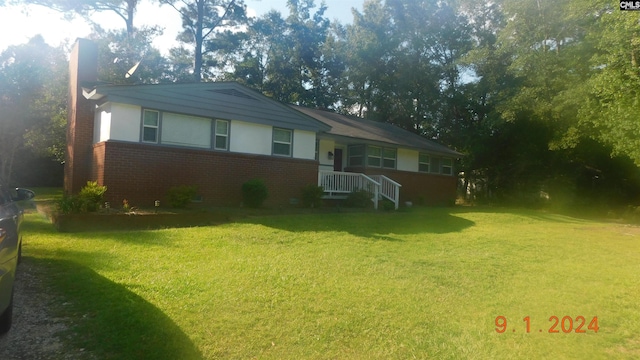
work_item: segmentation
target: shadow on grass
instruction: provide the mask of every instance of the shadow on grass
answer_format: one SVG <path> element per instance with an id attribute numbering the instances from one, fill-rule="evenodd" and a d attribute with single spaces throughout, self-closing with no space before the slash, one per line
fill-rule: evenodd
<path id="1" fill-rule="evenodd" d="M 202 355 L 188 337 L 167 315 L 138 295 L 128 290 L 126 286 L 112 282 L 86 267 L 72 261 L 55 259 L 26 257 L 25 259 L 41 269 L 42 273 L 47 274 L 54 288 L 60 291 L 66 302 L 66 306 L 57 306 L 64 317 L 74 318 L 72 327 L 69 331 L 73 333 L 72 340 L 79 347 L 85 349 L 96 358 L 101 359 L 201 359 Z"/>
<path id="2" fill-rule="evenodd" d="M 459 232 L 476 224 L 472 221 L 453 215 L 451 208 L 419 208 L 396 212 L 356 212 L 313 214 L 296 216 L 268 216 L 243 219 L 239 222 L 256 224 L 293 232 L 346 232 L 358 236 L 371 238 L 377 240 L 399 241 L 392 234 L 404 235 L 425 233 L 440 234 Z"/>

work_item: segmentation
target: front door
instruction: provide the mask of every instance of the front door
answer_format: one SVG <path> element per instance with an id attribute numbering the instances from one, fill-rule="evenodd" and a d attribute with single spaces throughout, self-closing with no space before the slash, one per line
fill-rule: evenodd
<path id="1" fill-rule="evenodd" d="M 343 171 L 342 162 L 343 157 L 342 154 L 342 149 L 334 149 L 334 171 L 339 171 L 339 172 Z"/>

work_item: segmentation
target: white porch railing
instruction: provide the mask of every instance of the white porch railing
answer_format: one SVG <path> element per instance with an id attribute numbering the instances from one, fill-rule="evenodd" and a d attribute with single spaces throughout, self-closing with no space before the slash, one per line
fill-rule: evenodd
<path id="1" fill-rule="evenodd" d="M 399 207 L 399 196 L 400 188 L 402 185 L 391 179 L 383 175 L 371 175 L 370 177 L 376 181 L 381 184 L 380 193 L 382 196 L 388 199 L 394 203 L 396 211 Z"/>
<path id="2" fill-rule="evenodd" d="M 336 196 L 343 196 L 357 190 L 365 190 L 371 192 L 373 196 L 372 200 L 374 204 L 374 208 L 377 209 L 380 195 L 394 202 L 396 210 L 398 208 L 399 202 L 399 190 L 400 184 L 382 175 L 369 176 L 359 173 L 338 172 L 332 171 L 319 171 L 318 178 L 318 186 L 323 187 L 324 191 L 329 197 Z"/>

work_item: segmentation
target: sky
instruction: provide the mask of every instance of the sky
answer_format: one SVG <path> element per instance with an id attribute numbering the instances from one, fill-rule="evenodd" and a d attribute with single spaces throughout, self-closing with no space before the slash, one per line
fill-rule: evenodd
<path id="1" fill-rule="evenodd" d="M 9 46 L 26 43 L 29 39 L 38 34 L 42 35 L 47 43 L 52 46 L 57 46 L 61 44 L 71 44 L 76 38 L 89 36 L 91 29 L 90 25 L 78 16 L 72 20 L 65 20 L 62 14 L 39 6 L 22 7 L 6 6 L 0 8 L 0 52 Z M 168 6 L 164 5 L 160 7 L 149 0 L 141 0 L 134 21 L 135 26 L 148 25 L 159 25 L 164 27 L 164 34 L 154 40 L 154 45 L 163 52 L 176 44 L 175 37 L 180 28 L 180 22 L 177 12 Z M 355 8 L 361 11 L 364 0 L 323 0 L 327 6 L 326 16 L 332 20 L 337 20 L 343 23 L 350 23 L 352 19 L 351 9 Z M 286 6 L 287 0 L 244 0 L 250 16 L 260 16 L 273 9 L 278 10 L 285 16 L 289 13 Z M 94 18 L 104 28 L 124 28 L 124 21 L 114 14 L 100 13 Z M 160 24 L 157 19 L 164 19 Z M 314 2 L 319 5 L 320 0 Z"/>

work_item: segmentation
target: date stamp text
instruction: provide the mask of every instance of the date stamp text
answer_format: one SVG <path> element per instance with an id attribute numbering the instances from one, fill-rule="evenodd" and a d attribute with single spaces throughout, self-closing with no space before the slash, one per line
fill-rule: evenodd
<path id="1" fill-rule="evenodd" d="M 547 326 L 537 326 L 533 326 L 533 332 L 562 333 L 583 333 L 592 332 L 597 333 L 599 329 L 598 320 L 596 315 L 589 320 L 583 316 L 575 316 L 577 317 L 565 316 L 562 317 L 554 316 L 549 317 Z M 523 323 L 517 322 L 515 325 L 507 320 L 506 316 L 497 316 L 495 319 L 495 329 L 497 333 L 514 332 L 519 332 L 532 333 L 532 320 L 530 316 L 523 317 Z"/>

